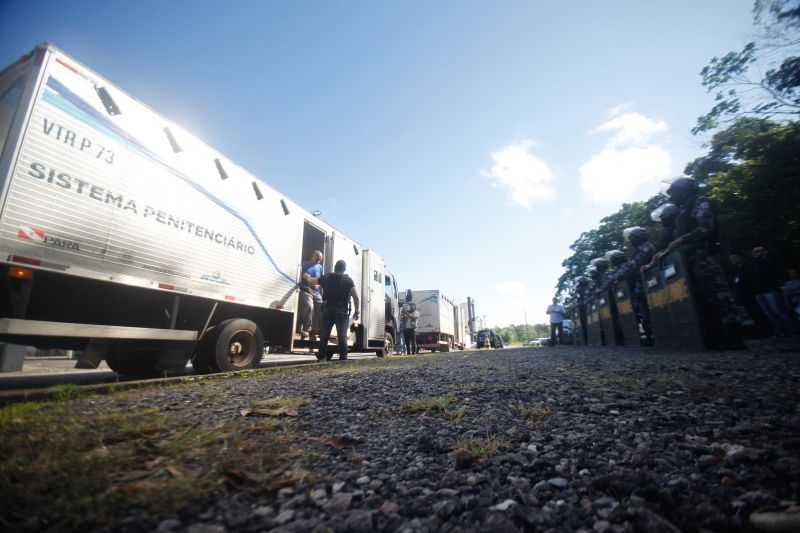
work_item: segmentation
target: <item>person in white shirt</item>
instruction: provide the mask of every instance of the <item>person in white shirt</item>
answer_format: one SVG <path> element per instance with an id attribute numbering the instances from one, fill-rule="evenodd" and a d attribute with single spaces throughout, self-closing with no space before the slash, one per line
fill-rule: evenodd
<path id="1" fill-rule="evenodd" d="M 563 324 L 564 318 L 567 312 L 565 308 L 559 304 L 557 298 L 553 298 L 552 305 L 548 306 L 546 313 L 550 316 L 550 324 L 551 328 L 550 345 L 554 346 L 557 344 L 563 344 Z M 558 333 L 558 343 L 556 343 L 556 330 Z"/>

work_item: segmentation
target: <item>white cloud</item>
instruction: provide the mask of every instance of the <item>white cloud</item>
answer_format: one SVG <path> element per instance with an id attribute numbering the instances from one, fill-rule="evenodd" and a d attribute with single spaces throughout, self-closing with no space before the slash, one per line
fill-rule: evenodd
<path id="1" fill-rule="evenodd" d="M 616 108 L 611 112 L 612 118 L 603 124 L 594 129 L 593 133 L 612 131 L 618 130 L 618 133 L 608 142 L 613 145 L 640 144 L 647 142 L 651 137 L 668 129 L 667 123 L 662 120 L 654 120 L 639 113 L 631 112 L 621 113 L 621 106 Z"/>
<path id="2" fill-rule="evenodd" d="M 492 180 L 493 185 L 508 189 L 513 202 L 525 208 L 530 208 L 535 201 L 549 200 L 555 196 L 555 190 L 550 184 L 555 178 L 549 167 L 545 162 L 531 154 L 530 150 L 534 145 L 533 141 L 525 139 L 510 144 L 490 154 L 494 163 L 493 167 L 483 169 L 481 173 Z"/>
<path id="3" fill-rule="evenodd" d="M 609 120 L 594 129 L 592 133 L 616 132 L 606 143 L 605 147 L 580 167 L 580 183 L 586 197 L 593 203 L 618 203 L 633 199 L 638 187 L 668 177 L 670 170 L 670 155 L 665 147 L 666 141 L 658 135 L 667 131 L 668 125 L 665 121 L 653 119 L 639 113 L 628 111 L 630 104 L 623 104 L 611 110 Z"/>
<path id="4" fill-rule="evenodd" d="M 585 195 L 594 203 L 618 203 L 631 199 L 635 190 L 638 186 L 660 180 L 669 175 L 670 161 L 669 153 L 662 147 L 654 146 L 619 148 L 608 147 L 594 156 L 586 163 L 580 167 L 580 183 Z"/>

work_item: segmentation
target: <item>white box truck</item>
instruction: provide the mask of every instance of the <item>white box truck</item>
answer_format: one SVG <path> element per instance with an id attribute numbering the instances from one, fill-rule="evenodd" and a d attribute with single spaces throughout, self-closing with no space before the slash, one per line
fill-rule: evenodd
<path id="1" fill-rule="evenodd" d="M 83 360 L 97 363 L 103 356 L 113 370 L 126 375 L 150 375 L 185 367 L 190 357 L 197 371 L 210 372 L 251 368 L 261 360 L 265 344 L 292 349 L 302 343 L 295 333 L 301 263 L 314 250 L 324 251 L 326 272 L 342 258 L 361 293 L 363 322 L 350 334 L 356 348 L 390 353 L 396 334 L 397 301 L 396 284 L 382 259 L 296 204 L 176 124 L 158 114 L 51 45 L 42 44 L 0 72 L 0 274 L 5 278 L 0 285 L 0 350 L 24 346 L 81 350 Z"/>
<path id="2" fill-rule="evenodd" d="M 416 334 L 417 346 L 421 349 L 428 349 L 432 351 L 449 351 L 456 347 L 456 314 L 457 306 L 454 301 L 438 290 L 413 290 L 412 295 L 412 301 L 416 304 L 417 310 L 420 314 Z"/>

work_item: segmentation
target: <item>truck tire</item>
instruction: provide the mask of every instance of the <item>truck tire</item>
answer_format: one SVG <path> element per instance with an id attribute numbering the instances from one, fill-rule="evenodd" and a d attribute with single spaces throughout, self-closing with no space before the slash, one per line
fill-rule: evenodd
<path id="1" fill-rule="evenodd" d="M 376 350 L 377 357 L 382 358 L 393 353 L 394 349 L 394 338 L 390 332 L 385 332 L 384 335 L 383 345 L 381 349 Z"/>
<path id="2" fill-rule="evenodd" d="M 120 375 L 135 377 L 155 377 L 164 373 L 154 368 L 161 354 L 161 346 L 146 341 L 126 340 L 118 340 L 105 356 L 106 362 L 111 370 Z"/>
<path id="3" fill-rule="evenodd" d="M 246 319 L 229 319 L 217 324 L 200 345 L 193 361 L 193 365 L 198 372 L 207 373 L 235 371 L 253 368 L 261 361 L 264 349 L 264 341 L 263 334 L 255 323 Z"/>

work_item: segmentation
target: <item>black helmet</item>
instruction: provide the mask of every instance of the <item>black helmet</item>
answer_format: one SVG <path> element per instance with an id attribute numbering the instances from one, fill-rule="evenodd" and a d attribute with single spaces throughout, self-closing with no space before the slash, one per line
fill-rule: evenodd
<path id="1" fill-rule="evenodd" d="M 602 272 L 609 268 L 610 264 L 609 260 L 603 257 L 593 259 L 590 263 L 590 268 L 593 266 L 597 272 Z"/>
<path id="2" fill-rule="evenodd" d="M 620 250 L 611 250 L 605 253 L 605 257 L 613 266 L 617 267 L 625 261 L 626 257 L 625 253 Z"/>
<path id="3" fill-rule="evenodd" d="M 695 179 L 686 177 L 680 177 L 669 181 L 665 181 L 668 185 L 666 193 L 675 204 L 682 205 L 692 197 L 696 195 L 699 189 L 699 184 Z"/>
<path id="4" fill-rule="evenodd" d="M 665 223 L 678 214 L 679 210 L 677 206 L 671 203 L 666 203 L 653 211 L 650 216 L 653 221 Z"/>
<path id="5" fill-rule="evenodd" d="M 633 226 L 635 227 L 630 227 L 623 230 L 623 237 L 631 242 L 634 246 L 643 243 L 649 239 L 649 232 L 644 228 L 637 226 Z"/>

